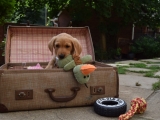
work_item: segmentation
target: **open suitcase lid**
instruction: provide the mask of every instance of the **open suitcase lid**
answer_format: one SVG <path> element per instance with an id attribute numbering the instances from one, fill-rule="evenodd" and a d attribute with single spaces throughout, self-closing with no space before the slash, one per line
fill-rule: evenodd
<path id="1" fill-rule="evenodd" d="M 52 57 L 51 53 L 48 48 L 48 43 L 51 38 L 61 33 L 67 33 L 71 35 L 79 40 L 82 46 L 82 51 L 81 56 L 88 55 L 92 55 L 93 60 L 95 60 L 95 58 L 92 40 L 89 28 L 87 27 L 52 27 L 32 26 L 9 26 L 7 31 L 7 35 L 5 51 L 5 63 L 18 63 L 37 62 L 49 62 Z"/>

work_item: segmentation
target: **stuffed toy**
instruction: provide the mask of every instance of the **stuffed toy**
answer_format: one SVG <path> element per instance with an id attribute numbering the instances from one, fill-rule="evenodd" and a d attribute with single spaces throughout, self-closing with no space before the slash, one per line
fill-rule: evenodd
<path id="1" fill-rule="evenodd" d="M 58 68 L 59 67 L 63 68 L 66 71 L 73 69 L 73 72 L 75 77 L 78 83 L 79 82 L 81 84 L 85 84 L 85 86 L 88 81 L 89 81 L 90 77 L 90 73 L 92 73 L 96 68 L 96 67 L 90 64 L 84 64 L 91 61 L 92 60 L 92 56 L 91 55 L 87 55 L 82 57 L 81 58 L 76 56 L 72 57 L 73 56 L 69 55 L 64 59 L 60 60 L 57 61 Z"/>
<path id="2" fill-rule="evenodd" d="M 36 66 L 28 66 L 27 69 L 43 69 L 43 67 L 41 67 L 41 66 L 38 62 Z"/>
<path id="3" fill-rule="evenodd" d="M 133 99 L 131 102 L 131 109 L 126 113 L 119 116 L 119 120 L 128 120 L 133 117 L 134 114 L 136 113 L 140 113 L 140 114 L 144 113 L 147 107 L 147 103 L 145 99 L 143 98 L 138 98 L 140 97 Z"/>
<path id="4" fill-rule="evenodd" d="M 88 82 L 90 78 L 90 73 L 91 73 L 97 68 L 95 66 L 88 64 L 81 64 L 83 65 L 78 65 L 74 67 L 73 72 L 76 79 L 80 84 L 85 84 L 85 86 L 87 82 Z"/>
<path id="5" fill-rule="evenodd" d="M 66 58 L 59 60 L 61 59 L 56 58 L 56 63 L 59 68 L 63 68 L 66 64 L 73 60 L 72 55 L 68 55 Z"/>

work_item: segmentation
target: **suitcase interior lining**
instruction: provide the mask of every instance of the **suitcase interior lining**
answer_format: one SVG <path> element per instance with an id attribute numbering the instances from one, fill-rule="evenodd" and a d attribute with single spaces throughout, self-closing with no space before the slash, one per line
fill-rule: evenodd
<path id="1" fill-rule="evenodd" d="M 8 63 L 7 65 L 2 67 L 2 69 L 15 70 L 25 70 L 28 68 L 26 67 L 33 66 L 34 66 L 38 63 Z M 113 67 L 111 66 L 106 64 L 93 61 L 86 64 L 91 64 L 95 66 L 96 67 Z M 39 65 L 40 63 L 41 67 L 45 68 L 46 67 L 48 63 L 46 62 L 40 62 Z M 56 67 L 52 69 L 57 69 L 57 67 Z"/>

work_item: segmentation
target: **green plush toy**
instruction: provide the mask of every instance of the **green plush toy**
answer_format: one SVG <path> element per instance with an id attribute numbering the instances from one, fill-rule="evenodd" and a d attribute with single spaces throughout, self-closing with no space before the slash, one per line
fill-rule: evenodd
<path id="1" fill-rule="evenodd" d="M 63 59 L 59 59 L 57 60 L 57 64 L 59 68 L 63 68 L 66 64 L 73 60 L 72 55 L 68 55 L 67 57 Z"/>
<path id="2" fill-rule="evenodd" d="M 91 55 L 87 55 L 80 58 L 80 60 L 82 64 L 77 65 L 75 60 L 73 59 L 71 55 L 70 55 L 68 56 L 64 59 L 63 60 L 59 60 L 57 61 L 57 65 L 62 68 L 66 71 L 73 69 L 73 72 L 76 79 L 80 84 L 85 84 L 89 81 L 90 77 L 90 73 L 94 71 L 96 68 L 96 67 L 90 64 L 84 64 L 91 61 L 92 60 L 92 56 Z"/>
<path id="3" fill-rule="evenodd" d="M 70 70 L 76 66 L 75 59 L 74 61 L 72 57 L 72 60 L 69 62 L 64 66 L 64 70 L 66 71 Z M 87 55 L 82 57 L 81 56 L 80 60 L 82 63 L 83 64 L 91 61 L 92 60 L 92 56 L 91 55 Z M 66 59 L 67 59 L 67 58 L 66 57 Z"/>
<path id="4" fill-rule="evenodd" d="M 75 66 L 73 70 L 74 74 L 75 77 L 80 84 L 85 84 L 89 81 L 90 77 L 90 73 L 94 71 L 96 69 L 95 66 L 88 64 L 81 64 L 83 65 L 79 65 Z"/>

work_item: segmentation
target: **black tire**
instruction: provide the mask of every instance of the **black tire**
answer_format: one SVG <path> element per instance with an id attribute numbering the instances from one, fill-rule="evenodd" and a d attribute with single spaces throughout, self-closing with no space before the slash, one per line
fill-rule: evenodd
<path id="1" fill-rule="evenodd" d="M 106 98 L 101 98 L 97 100 L 94 104 L 94 111 L 98 114 L 102 116 L 111 117 L 118 117 L 120 115 L 125 113 L 127 108 L 127 105 L 125 101 L 121 99 L 117 98 L 108 97 Z"/>

